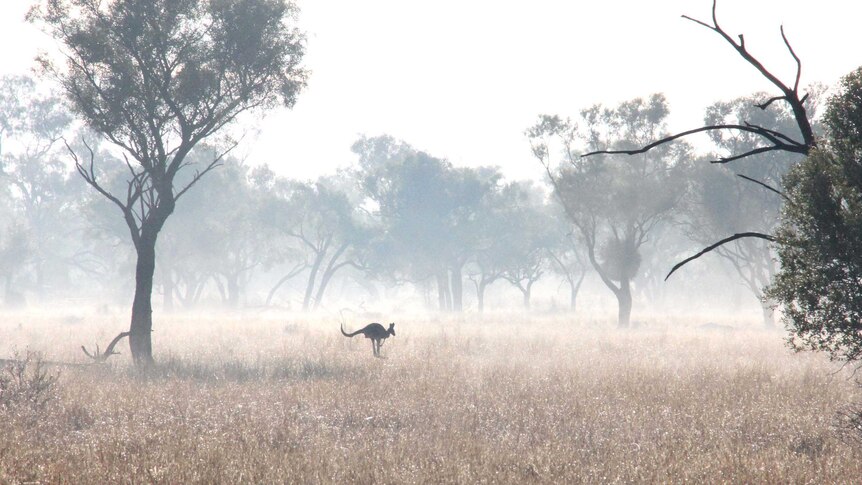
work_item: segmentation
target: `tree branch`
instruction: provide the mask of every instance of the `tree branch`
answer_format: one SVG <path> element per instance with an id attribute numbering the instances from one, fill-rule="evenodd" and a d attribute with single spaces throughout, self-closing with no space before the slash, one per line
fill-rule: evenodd
<path id="1" fill-rule="evenodd" d="M 683 266 L 688 263 L 703 256 L 703 255 L 716 249 L 727 243 L 744 238 L 758 238 L 773 242 L 776 240 L 773 236 L 761 233 L 753 232 L 746 232 L 744 233 L 738 233 L 717 242 L 705 248 L 696 254 L 676 264 L 666 276 L 665 281 L 676 271 Z"/>
<path id="2" fill-rule="evenodd" d="M 762 127 L 745 123 L 747 124 L 727 124 L 709 125 L 685 131 L 663 138 L 637 149 L 627 150 L 599 150 L 586 153 L 581 156 L 582 158 L 601 154 L 621 154 L 632 155 L 645 153 L 656 147 L 689 135 L 710 131 L 727 130 L 736 130 L 748 132 L 762 136 L 775 144 L 769 150 L 780 150 L 798 153 L 807 154 L 808 150 L 807 146 L 792 139 L 781 133 Z M 744 156 L 749 156 L 756 153 L 749 153 Z M 731 158 L 734 160 L 742 157 Z"/>
<path id="3" fill-rule="evenodd" d="M 109 344 L 103 353 L 101 352 L 97 343 L 95 351 L 92 355 L 83 345 L 81 347 L 82 351 L 90 358 L 99 363 L 104 363 L 112 355 L 119 355 L 119 352 L 114 351 L 115 346 L 124 338 L 130 335 L 129 330 L 118 334 Z"/>
<path id="4" fill-rule="evenodd" d="M 763 182 L 747 176 L 742 174 L 737 173 L 736 176 L 749 181 L 757 184 L 777 194 L 787 201 L 789 202 L 790 200 L 784 193 L 767 184 Z"/>

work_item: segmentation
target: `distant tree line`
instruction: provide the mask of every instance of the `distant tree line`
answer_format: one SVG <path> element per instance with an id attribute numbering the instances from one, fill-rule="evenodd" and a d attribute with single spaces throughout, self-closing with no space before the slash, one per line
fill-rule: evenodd
<path id="1" fill-rule="evenodd" d="M 662 95 L 625 102 L 615 107 L 591 106 L 575 120 L 545 115 L 527 133 L 535 155 L 552 172 L 554 185 L 506 180 L 498 167 L 463 168 L 388 136 L 362 137 L 352 146 L 356 163 L 338 173 L 303 182 L 280 176 L 266 166 L 250 167 L 230 155 L 198 182 L 202 189 L 189 191 L 166 222 L 158 243 L 154 287 L 164 309 L 192 309 L 214 298 L 230 309 L 250 305 L 275 305 L 305 310 L 324 309 L 334 284 L 373 300 L 381 288 L 408 285 L 415 287 L 428 308 L 462 312 L 468 299 L 479 313 L 487 308 L 487 289 L 509 286 L 521 294 L 521 305 L 530 307 L 536 282 L 550 278 L 568 287 L 568 306 L 574 310 L 585 277 L 592 271 L 617 301 L 620 326 L 629 323 L 635 300 L 660 300 L 668 261 L 722 233 L 773 224 L 783 199 L 741 179 L 728 169 L 706 170 L 691 146 L 681 143 L 630 160 L 613 157 L 578 158 L 579 151 L 609 147 L 632 147 L 664 134 L 669 108 Z M 0 80 L 0 154 L 2 158 L 0 242 L 3 300 L 8 305 L 24 304 L 27 293 L 39 300 L 95 292 L 75 285 L 86 280 L 104 294 L 118 296 L 131 290 L 124 277 L 134 269 L 127 228 L 101 196 L 87 189 L 68 161 L 68 149 L 60 140 L 96 140 L 62 109 L 63 102 L 39 89 L 29 78 L 9 77 Z M 764 242 L 740 241 L 721 252 L 756 298 L 776 270 L 771 250 Z M 109 147 L 90 141 L 94 158 L 102 160 L 101 184 L 121 192 L 127 175 L 122 162 Z M 751 165 L 753 178 L 778 181 L 796 160 L 767 153 Z M 711 105 L 705 119 L 740 119 L 749 117 L 750 97 Z M 203 166 L 219 155 L 215 147 L 200 145 L 187 155 L 188 164 Z M 757 113 L 759 124 L 782 126 L 789 114 L 776 109 Z M 713 139 L 716 148 L 733 150 L 752 141 L 743 136 Z M 196 173 L 178 174 L 178 185 L 188 184 Z M 764 319 L 771 322 L 771 311 L 765 302 Z"/>

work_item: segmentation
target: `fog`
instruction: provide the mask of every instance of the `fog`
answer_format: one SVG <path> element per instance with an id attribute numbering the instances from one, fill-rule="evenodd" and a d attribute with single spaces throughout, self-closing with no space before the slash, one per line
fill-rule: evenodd
<path id="1" fill-rule="evenodd" d="M 781 204 L 780 197 L 734 176 L 733 171 L 711 164 L 689 144 L 681 143 L 645 156 L 591 158 L 582 171 L 562 148 L 562 139 L 572 139 L 585 151 L 590 143 L 582 126 L 589 126 L 602 146 L 636 145 L 665 133 L 669 106 L 662 95 L 594 108 L 593 118 L 539 118 L 522 141 L 536 153 L 531 163 L 547 164 L 556 183 L 510 180 L 496 167 L 462 167 L 389 136 L 359 137 L 352 146 L 353 164 L 309 182 L 278 175 L 266 165 L 251 166 L 229 153 L 180 200 L 157 242 L 153 298 L 155 313 L 315 313 L 336 318 L 409 312 L 438 312 L 476 316 L 511 312 L 558 313 L 581 319 L 617 320 L 619 303 L 615 289 L 628 284 L 632 298 L 631 322 L 635 325 L 658 317 L 687 316 L 701 323 L 729 318 L 745 326 L 761 325 L 764 317 L 759 292 L 775 269 L 766 243 L 746 241 L 698 260 L 664 281 L 673 264 L 727 233 L 772 227 Z M 2 233 L 0 237 L 3 305 L 8 309 L 86 308 L 124 315 L 135 289 L 135 251 L 118 208 L 89 186 L 68 163 L 70 152 L 87 153 L 83 140 L 67 148 L 57 137 L 81 138 L 94 148 L 102 184 L 115 194 L 124 192 L 129 170 L 111 147 L 75 124 L 56 99 L 37 90 L 32 80 L 9 77 L 2 80 L 6 133 L 3 146 Z M 784 130 L 790 115 L 778 109 L 765 116 L 751 111 L 749 98 L 712 106 L 725 118 L 758 116 L 757 121 Z M 794 161 L 786 156 L 760 155 L 747 173 L 774 184 Z M 201 145 L 189 155 L 189 166 L 178 175 L 177 186 L 183 186 L 221 153 L 217 147 Z M 719 148 L 738 150 L 755 141 L 737 138 L 717 141 Z"/>
<path id="2" fill-rule="evenodd" d="M 736 176 L 740 173 L 774 187 L 798 158 L 782 153 L 767 153 L 732 166 L 709 165 L 711 158 L 756 148 L 758 139 L 741 135 L 686 140 L 640 156 L 578 158 L 588 150 L 638 147 L 690 124 L 750 122 L 794 136 L 793 114 L 777 103 L 764 112 L 751 106 L 772 96 L 759 90 L 769 87 L 710 32 L 677 17 L 681 12 L 708 19 L 708 2 L 689 12 L 689 1 L 645 7 L 638 2 L 613 2 L 584 9 L 545 2 L 518 8 L 479 3 L 456 13 L 453 4 L 413 9 L 388 1 L 362 7 L 321 2 L 304 5 L 291 21 L 304 34 L 306 80 L 295 107 L 237 113 L 238 121 L 193 147 L 173 182 L 174 191 L 193 183 L 157 232 L 153 294 L 155 312 L 295 312 L 381 314 L 404 310 L 472 315 L 506 312 L 556 313 L 635 324 L 659 315 L 682 315 L 705 321 L 729 317 L 754 326 L 775 321 L 762 292 L 776 270 L 773 252 L 765 241 L 739 241 L 694 262 L 664 281 L 672 265 L 729 233 L 772 230 L 778 218 L 781 198 Z M 51 39 L 50 28 L 23 21 L 24 4 L 4 5 L 3 34 L 29 40 L 10 54 L 0 79 L 0 256 L 2 303 L 8 309 L 89 308 L 126 312 L 135 292 L 136 256 L 132 233 L 120 210 L 75 170 L 74 161 L 93 162 L 92 174 L 111 195 L 131 189 L 127 154 L 74 111 L 49 73 L 27 74 L 39 49 L 62 61 L 61 39 Z M 792 41 L 808 67 L 804 81 L 825 81 L 807 88 L 813 119 L 825 89 L 856 61 L 811 51 L 847 43 L 852 32 L 835 26 L 854 15 L 828 16 L 829 9 L 777 8 L 773 2 L 752 7 L 730 1 L 720 3 L 720 17 L 763 47 L 759 52 L 784 77 L 794 74 L 776 27 L 782 22 L 793 28 Z M 451 33 L 439 42 L 429 40 L 428 19 Z M 729 76 L 697 76 L 707 64 Z M 148 210 L 130 205 L 130 217 L 143 220 Z M 328 12 L 341 8 L 350 13 L 334 20 Z M 512 68 L 513 55 L 524 65 Z M 493 22 L 482 22 L 494 10 Z"/>

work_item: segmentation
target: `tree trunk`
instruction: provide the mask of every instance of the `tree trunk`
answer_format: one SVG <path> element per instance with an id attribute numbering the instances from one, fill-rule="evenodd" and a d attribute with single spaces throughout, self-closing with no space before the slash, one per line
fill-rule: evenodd
<path id="1" fill-rule="evenodd" d="M 576 310 L 577 298 L 579 291 L 581 285 L 586 275 L 586 271 L 583 271 L 576 283 L 573 277 L 569 279 L 571 293 L 570 294 L 570 310 L 575 313 Z"/>
<path id="2" fill-rule="evenodd" d="M 627 279 L 620 280 L 620 287 L 616 294 L 618 301 L 618 324 L 619 328 L 625 328 L 629 327 L 632 308 L 632 298 L 630 285 L 630 281 Z"/>
<path id="3" fill-rule="evenodd" d="M 311 300 L 313 295 L 313 291 L 315 287 L 317 274 L 323 261 L 325 254 L 325 250 L 320 252 L 316 255 L 315 260 L 310 272 L 303 301 L 303 311 L 308 311 L 310 306 Z"/>
<path id="4" fill-rule="evenodd" d="M 463 309 L 463 285 L 461 267 L 459 266 L 452 268 L 450 280 L 451 280 L 452 310 L 460 313 Z"/>
<path id="5" fill-rule="evenodd" d="M 531 306 L 531 286 L 529 285 L 524 289 L 522 290 L 523 298 L 523 304 L 525 309 L 529 310 Z"/>
<path id="6" fill-rule="evenodd" d="M 436 277 L 438 290 L 438 300 L 439 308 L 442 312 L 451 309 L 451 296 L 449 288 L 448 277 L 446 270 L 438 272 Z"/>
<path id="7" fill-rule="evenodd" d="M 230 309 L 234 309 L 238 308 L 239 304 L 240 296 L 239 294 L 240 292 L 239 275 L 235 274 L 231 274 L 226 276 L 227 289 L 227 304 Z"/>
<path id="8" fill-rule="evenodd" d="M 204 277 L 201 277 L 196 280 L 194 290 L 191 294 L 192 298 L 187 308 L 191 308 L 198 305 L 202 296 L 202 294 L 205 288 L 208 278 Z"/>
<path id="9" fill-rule="evenodd" d="M 275 294 L 280 287 L 286 282 L 290 279 L 290 275 L 286 275 L 281 278 L 271 289 L 268 294 L 265 302 L 265 306 L 270 306 Z"/>
<path id="10" fill-rule="evenodd" d="M 151 335 L 152 329 L 152 298 L 153 280 L 155 268 L 155 237 L 150 238 L 142 238 L 137 247 L 136 282 L 132 311 L 129 339 L 130 349 L 134 363 L 138 366 L 147 366 L 153 363 Z"/>
<path id="11" fill-rule="evenodd" d="M 320 282 L 318 288 L 315 298 L 314 309 L 317 310 L 321 304 L 324 293 L 332 277 L 346 263 L 336 264 L 338 260 L 348 247 L 348 244 L 342 244 L 331 258 L 324 272 Z"/>
<path id="12" fill-rule="evenodd" d="M 477 292 L 478 310 L 479 314 L 484 312 L 484 296 L 485 290 L 487 286 L 487 282 L 483 279 L 477 286 Z"/>
<path id="13" fill-rule="evenodd" d="M 219 276 L 213 276 L 212 278 L 215 283 L 221 299 L 222 303 L 225 304 L 227 303 L 228 297 L 226 290 Z"/>

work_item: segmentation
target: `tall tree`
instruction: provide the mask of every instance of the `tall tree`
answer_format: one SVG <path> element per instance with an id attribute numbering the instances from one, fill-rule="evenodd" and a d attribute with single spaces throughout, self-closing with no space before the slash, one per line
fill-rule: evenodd
<path id="1" fill-rule="evenodd" d="M 280 286 L 289 279 L 306 271 L 306 281 L 302 304 L 303 310 L 318 309 L 333 277 L 345 268 L 363 269 L 364 249 L 369 236 L 368 223 L 360 206 L 359 197 L 352 188 L 353 182 L 344 173 L 336 176 L 322 177 L 312 184 L 282 179 L 275 182 L 266 210 L 270 224 L 296 247 L 294 254 L 300 255 L 299 264 L 294 265 L 270 293 L 269 300 Z"/>
<path id="2" fill-rule="evenodd" d="M 224 304 L 230 308 L 237 308 L 242 301 L 254 270 L 263 265 L 269 258 L 270 239 L 265 230 L 263 208 L 264 191 L 252 182 L 248 167 L 233 157 L 224 157 L 224 166 L 199 182 L 199 189 L 190 193 L 165 226 L 159 245 L 156 274 L 161 282 L 166 308 L 172 306 L 174 295 L 187 307 L 200 298 L 205 283 L 214 282 Z M 190 156 L 205 160 L 212 155 L 212 150 L 199 147 Z M 218 193 L 217 199 L 211 196 Z"/>
<path id="3" fill-rule="evenodd" d="M 501 176 L 496 169 L 455 169 L 448 161 L 434 157 L 388 137 L 361 138 L 353 147 L 359 158 L 359 172 L 357 176 L 370 205 L 383 226 L 383 234 L 375 243 L 375 266 L 389 272 L 399 272 L 411 281 L 416 282 L 432 279 L 436 282 L 439 308 L 444 310 L 462 311 L 463 273 L 465 266 L 472 256 L 477 232 L 476 218 L 481 209 L 481 200 L 496 187 Z"/>
<path id="4" fill-rule="evenodd" d="M 28 77 L 8 76 L 0 79 L 0 175 L 8 181 L 21 221 L 21 228 L 28 235 L 29 249 L 27 263 L 32 270 L 35 290 L 40 296 L 44 293 L 51 275 L 61 273 L 60 268 L 67 265 L 66 259 L 71 258 L 76 246 L 65 239 L 72 230 L 77 219 L 71 214 L 79 195 L 76 185 L 70 184 L 68 171 L 59 158 L 58 142 L 69 126 L 70 116 L 57 97 L 37 88 L 34 81 Z"/>
<path id="5" fill-rule="evenodd" d="M 186 156 L 198 143 L 219 133 L 244 112 L 273 106 L 279 102 L 291 107 L 305 81 L 305 72 L 298 66 L 303 54 L 302 35 L 291 25 L 296 10 L 293 4 L 280 0 L 248 0 L 226 1 L 186 0 L 50 0 L 30 11 L 29 18 L 39 23 L 63 45 L 64 65 L 56 65 L 47 59 L 40 60 L 45 71 L 59 81 L 75 113 L 93 129 L 123 152 L 128 170 L 127 190 L 121 193 L 111 192 L 100 183 L 93 152 L 89 151 L 89 161 L 73 152 L 78 171 L 84 180 L 119 209 L 127 225 L 137 254 L 135 291 L 129 334 L 131 353 L 136 365 L 152 363 L 152 296 L 156 241 L 159 233 L 181 197 L 202 177 L 219 164 L 219 155 L 199 168 L 185 185 L 175 185 L 176 175 L 189 166 Z"/>
<path id="6" fill-rule="evenodd" d="M 569 309 L 574 312 L 577 308 L 578 295 L 590 265 L 584 252 L 583 244 L 579 241 L 576 228 L 570 222 L 559 204 L 554 204 L 549 207 L 551 220 L 551 244 L 547 251 L 551 262 L 550 269 L 564 278 L 569 287 Z"/>
<path id="7" fill-rule="evenodd" d="M 502 188 L 507 206 L 505 212 L 506 223 L 502 232 L 492 235 L 501 239 L 505 249 L 502 255 L 502 277 L 521 292 L 524 308 L 529 309 L 531 305 L 532 287 L 546 273 L 550 256 L 549 251 L 554 244 L 555 234 L 549 208 L 545 202 L 545 194 L 529 183 L 513 182 Z"/>
<path id="8" fill-rule="evenodd" d="M 542 116 L 537 124 L 528 130 L 534 154 L 546 168 L 549 177 L 570 221 L 577 229 L 591 265 L 618 301 L 618 323 L 620 327 L 628 327 L 632 309 L 632 280 L 637 276 L 641 261 L 641 250 L 647 244 L 649 235 L 660 225 L 671 219 L 672 211 L 682 197 L 685 189 L 683 175 L 688 152 L 687 145 L 667 146 L 631 160 L 624 161 L 608 157 L 581 158 L 575 151 L 579 145 L 594 149 L 608 147 L 634 147 L 665 132 L 665 121 L 669 112 L 664 96 L 657 94 L 646 100 L 640 98 L 625 102 L 614 108 L 607 108 L 597 105 L 581 112 L 582 129 L 577 123 L 554 116 Z M 550 146 L 561 146 L 563 161 L 555 170 Z"/>
<path id="9" fill-rule="evenodd" d="M 862 67 L 843 78 L 838 94 L 828 101 L 824 121 L 826 128 L 825 142 L 791 170 L 783 184 L 788 201 L 783 210 L 781 224 L 776 232 L 778 253 L 781 268 L 767 294 L 782 306 L 784 323 L 791 334 L 790 342 L 795 348 L 824 351 L 832 358 L 849 362 L 862 361 L 862 294 L 859 283 L 862 277 L 862 161 Z"/>
<path id="10" fill-rule="evenodd" d="M 751 180 L 763 183 L 770 187 L 780 187 L 783 177 L 791 167 L 802 159 L 802 155 L 777 151 L 751 155 L 746 164 L 730 163 L 711 167 L 698 161 L 693 168 L 690 201 L 685 207 L 687 215 L 686 232 L 693 241 L 707 245 L 730 234 L 757 231 L 772 233 L 778 223 L 780 211 L 785 199 L 779 194 Z M 764 298 L 763 289 L 771 283 L 773 276 L 778 269 L 771 242 L 758 238 L 742 238 L 717 248 L 716 253 L 731 264 L 747 288 L 761 303 L 764 324 L 768 326 L 774 323 L 773 303 Z M 795 127 L 793 113 L 784 105 L 775 104 L 764 110 L 757 106 L 758 101 L 767 97 L 763 92 L 725 102 L 718 102 L 707 108 L 705 124 L 741 124 L 746 121 L 777 132 L 792 132 Z M 753 133 L 736 131 L 712 131 L 709 136 L 722 153 L 741 153 L 753 150 L 760 140 Z M 809 89 L 811 100 L 807 102 L 808 109 L 813 111 L 821 89 L 814 87 Z"/>
<path id="11" fill-rule="evenodd" d="M 810 93 L 804 94 L 800 91 L 802 63 L 790 44 L 782 25 L 780 32 L 783 41 L 797 68 L 794 80 L 790 83 L 782 81 L 748 50 L 743 34 L 733 37 L 718 23 L 717 0 L 713 0 L 711 22 L 701 21 L 688 16 L 682 17 L 716 33 L 739 54 L 742 59 L 778 90 L 779 94 L 762 100 L 756 107 L 764 111 L 775 103 L 782 103 L 793 116 L 794 127 L 787 131 L 780 131 L 746 120 L 741 123 L 720 121 L 685 131 L 646 142 L 637 147 L 621 148 L 601 148 L 583 155 L 587 157 L 608 154 L 621 154 L 636 155 L 643 154 L 674 141 L 698 133 L 708 133 L 720 137 L 723 133 L 736 132 L 747 134 L 757 142 L 755 147 L 749 146 L 738 152 L 732 152 L 711 162 L 723 164 L 765 153 L 778 153 L 808 155 L 819 143 L 809 113 Z M 774 237 L 759 231 L 747 231 L 733 234 L 718 241 L 678 263 L 671 269 L 666 278 L 682 266 L 728 243 L 747 238 L 753 238 L 774 241 Z M 765 182 L 754 180 L 758 184 L 766 186 Z"/>

